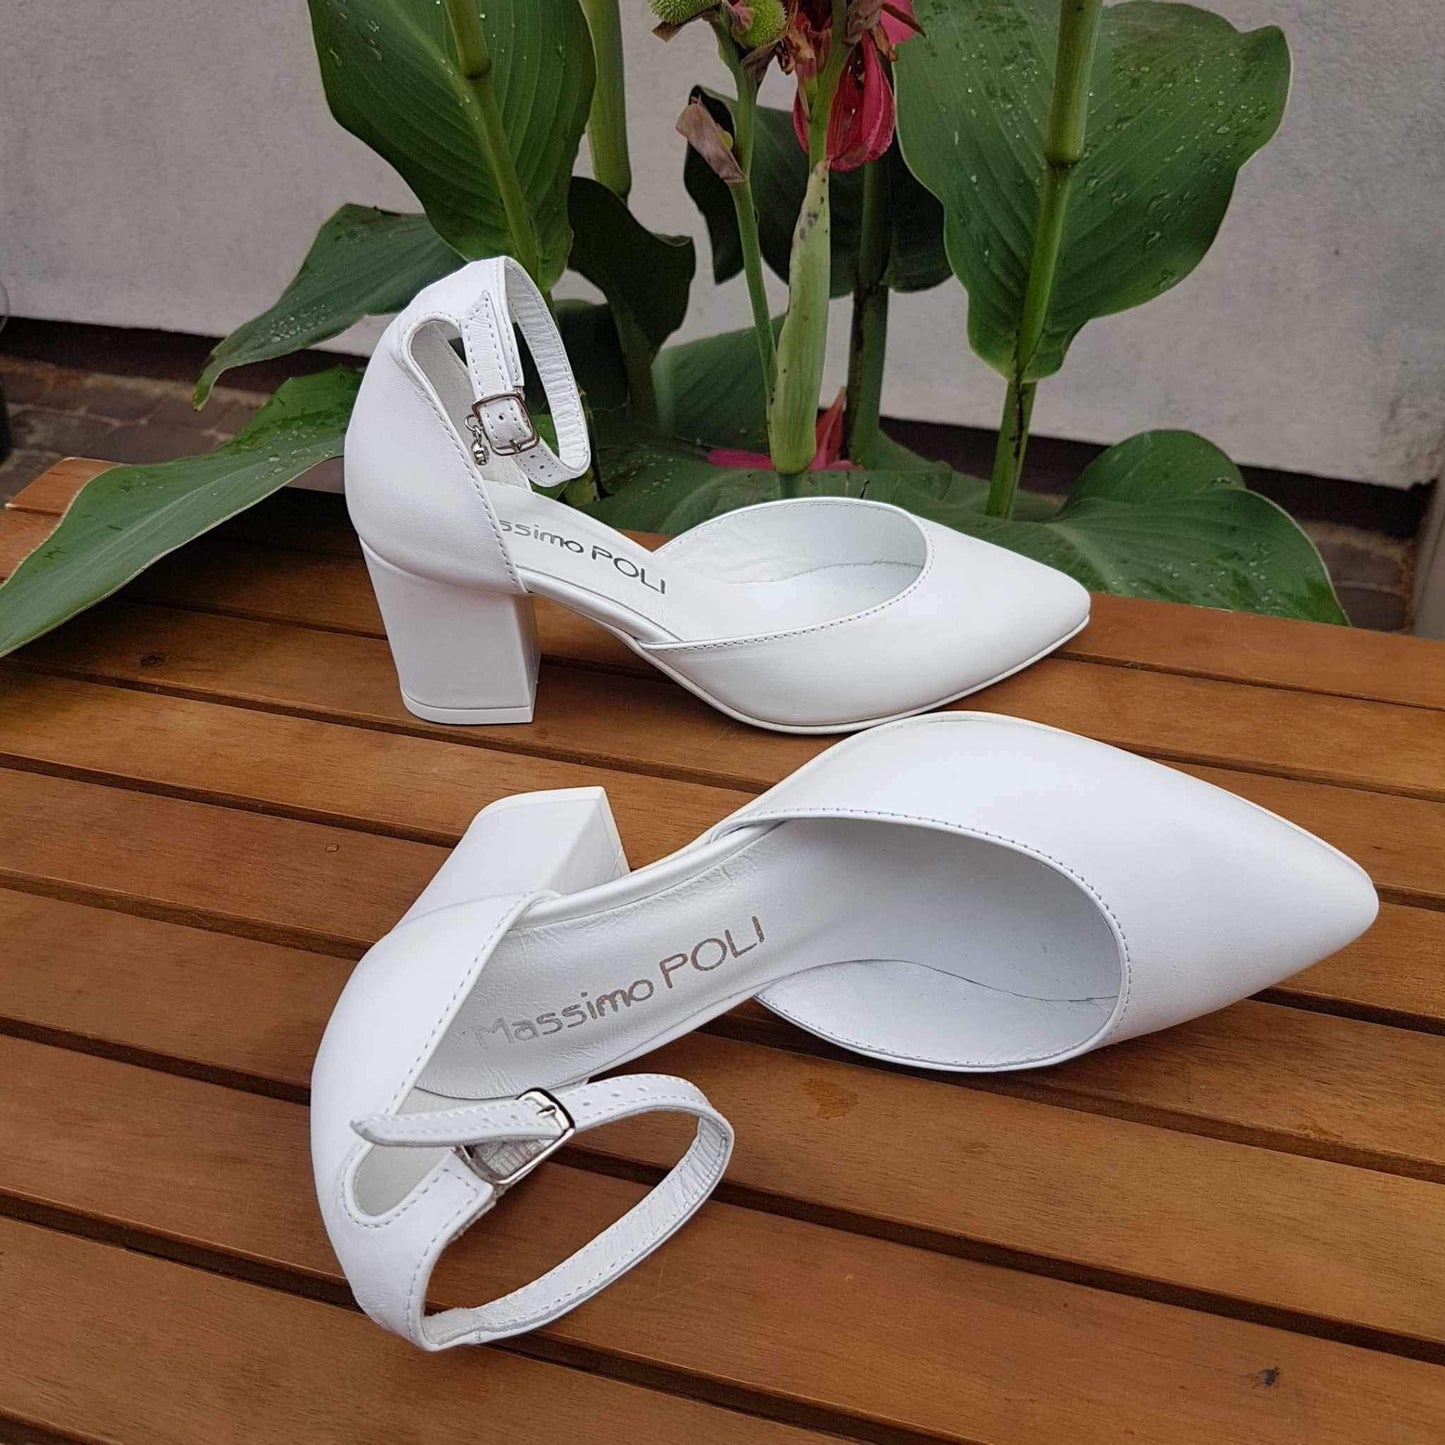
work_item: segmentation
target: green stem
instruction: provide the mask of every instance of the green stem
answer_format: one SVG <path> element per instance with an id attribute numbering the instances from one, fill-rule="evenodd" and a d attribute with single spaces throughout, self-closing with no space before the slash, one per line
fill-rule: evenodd
<path id="1" fill-rule="evenodd" d="M 888 321 L 889 291 L 882 281 L 888 263 L 890 238 L 889 210 L 891 185 L 886 156 L 867 165 L 864 170 L 860 242 L 857 263 L 857 278 L 854 292 L 846 407 L 848 456 L 856 462 L 866 462 L 869 451 L 878 438 Z"/>
<path id="2" fill-rule="evenodd" d="M 595 61 L 595 83 L 587 130 L 594 176 L 602 184 L 624 199 L 628 196 L 632 182 L 628 140 L 625 89 L 625 66 L 618 0 L 581 0 L 581 6 L 591 32 Z"/>
<path id="3" fill-rule="evenodd" d="M 826 141 L 835 95 L 843 72 L 851 56 L 852 48 L 845 43 L 847 0 L 833 0 L 833 16 L 832 37 L 826 62 L 816 78 L 816 86 L 810 105 L 808 132 L 810 166 L 816 166 L 827 159 Z"/>
<path id="4" fill-rule="evenodd" d="M 1029 433 L 1029 427 L 1037 383 L 1010 380 L 997 440 L 993 472 L 985 509 L 988 515 L 1007 518 L 1011 515 Z"/>
<path id="5" fill-rule="evenodd" d="M 776 346 L 769 305 L 763 277 L 761 250 L 756 211 L 750 183 L 746 180 L 730 187 L 737 217 L 753 323 L 766 390 L 771 390 L 776 370 Z"/>
<path id="6" fill-rule="evenodd" d="M 1036 383 L 1027 377 L 1042 338 L 1057 270 L 1072 178 L 1084 151 L 1088 103 L 1088 82 L 1097 36 L 1102 0 L 1062 0 L 1053 91 L 1044 148 L 1045 166 L 1028 275 L 1005 410 L 986 509 L 989 515 L 1009 517 L 1020 477 Z"/>
<path id="7" fill-rule="evenodd" d="M 784 498 L 798 495 L 801 475 L 808 470 L 816 457 L 816 425 L 828 331 L 830 252 L 830 170 L 827 153 L 827 138 L 836 91 L 853 49 L 845 44 L 847 0 L 833 0 L 833 29 L 827 59 L 815 77 L 809 95 L 808 144 L 810 179 L 794 237 L 789 274 L 789 308 L 781 334 L 777 380 L 769 405 L 769 444 Z"/>
<path id="8" fill-rule="evenodd" d="M 738 50 L 724 22 L 714 20 L 720 56 L 734 79 L 737 99 L 733 111 L 734 153 L 744 178 L 729 185 L 737 219 L 743 263 L 766 394 L 772 390 L 776 372 L 776 343 L 764 278 L 764 269 L 754 196 L 751 185 L 757 99 L 757 83 L 742 66 Z"/>
<path id="9" fill-rule="evenodd" d="M 476 0 L 446 0 L 446 9 L 456 47 L 461 72 L 475 99 L 480 140 L 504 207 L 514 256 L 540 286 L 540 244 L 530 210 L 523 192 L 493 84 L 493 68 Z"/>

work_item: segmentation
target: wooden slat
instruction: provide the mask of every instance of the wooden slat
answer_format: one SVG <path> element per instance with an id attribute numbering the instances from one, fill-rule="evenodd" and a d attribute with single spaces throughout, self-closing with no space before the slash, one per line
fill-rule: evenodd
<path id="1" fill-rule="evenodd" d="M 739 1130 L 731 1181 L 871 1232 L 898 1230 L 1010 1253 L 1178 1290 L 1233 1296 L 1241 1301 L 1445 1343 L 1445 1263 L 1431 1244 L 1445 1209 L 1442 1187 L 1405 1178 L 1386 1184 L 1364 1171 L 1009 1097 L 966 1093 L 953 1084 L 805 1057 L 699 1034 L 654 1053 L 640 1067 L 679 1074 L 698 1083 Z M 0 896 L 0 923 L 23 926 L 28 942 L 0 981 L 0 1012 L 50 1039 L 80 1028 L 89 1041 L 148 1058 L 170 1053 L 199 1065 L 205 1077 L 256 1079 L 279 1097 L 302 1098 L 313 1052 L 346 968 L 276 949 L 210 959 L 204 936 L 127 919 L 110 929 L 74 906 Z M 1393 1119 L 1402 1157 L 1411 1149 L 1398 1070 L 1381 1054 L 1385 1077 L 1367 1079 L 1359 1101 L 1312 1094 L 1307 1077 L 1288 1098 L 1257 1101 L 1256 1111 L 1339 1152 L 1354 1141 L 1386 1142 Z M 1221 1043 L 1190 1072 L 1182 1112 L 1195 1117 L 1231 1108 L 1228 1080 L 1250 1063 Z M 619 1157 L 663 1166 L 676 1156 L 676 1135 L 650 1121 L 612 1134 Z M 869 1167 L 884 1136 L 913 1156 L 903 1170 Z M 1182 1044 L 1162 1060 L 1139 1047 L 1141 1075 L 1157 1078 L 1188 1053 Z M 1282 1079 L 1316 1064 L 1285 1049 L 1275 1057 Z M 1367 1069 L 1344 1056 L 1339 1086 L 1354 1089 Z M 1072 1065 L 1039 1073 L 1067 1096 Z M 896 1120 L 924 1120 L 919 1136 L 899 1145 Z M 1445 1055 L 1438 1046 L 1416 1093 L 1426 1095 Z M 28 1058 L 0 1040 L 0 1077 L 5 1057 Z M 1308 1267 L 1314 1256 L 1338 1262 L 1327 1272 Z M 81 949 L 70 950 L 62 932 L 72 924 Z M 35 1068 L 16 1064 L 16 1076 L 34 1080 Z M 217 979 L 225 963 L 248 972 Z M 1261 1017 L 1278 1011 L 1246 1005 Z"/>
<path id="2" fill-rule="evenodd" d="M 461 1420 L 482 1437 L 513 1442 L 606 1441 L 621 1445 L 672 1445 L 684 1439 L 731 1445 L 803 1445 L 824 1438 L 807 1431 L 496 1350 L 439 1359 L 401 1347 L 357 1313 L 12 1220 L 0 1220 L 0 1337 L 0 1436 L 12 1440 L 23 1427 L 61 1437 L 128 1445 L 243 1445 L 280 1441 L 317 1445 L 348 1441 L 426 1442 L 453 1438 Z"/>
<path id="3" fill-rule="evenodd" d="M 53 522 L 49 518 L 27 513 L 0 513 L 0 580 L 7 576 L 48 537 L 53 529 Z"/>
<path id="4" fill-rule="evenodd" d="M 1420 639 L 1171 604 L 1095 595 L 1091 626 L 1065 648 L 1065 656 L 1158 671 L 1445 709 L 1445 666 L 1439 648 Z M 357 548 L 340 500 L 284 493 L 229 523 L 229 534 L 273 545 L 355 557 Z M 11 507 L 57 517 L 82 483 L 106 468 L 106 464 L 73 458 L 52 469 L 12 500 Z M 627 666 L 640 665 L 613 640 L 592 628 L 581 633 L 583 653 Z"/>
<path id="5" fill-rule="evenodd" d="M 544 667 L 536 721 L 528 726 L 461 730 L 423 722 L 406 713 L 395 690 L 394 671 L 384 642 L 292 627 L 119 604 L 92 612 L 83 627 L 65 628 L 25 650 L 24 659 L 71 676 L 100 678 L 372 727 L 384 727 L 465 745 L 523 750 L 596 766 L 644 771 L 754 791 L 770 785 L 818 752 L 828 740 L 767 734 L 732 722 L 671 683 L 619 677 L 599 681 L 578 669 Z M 1182 769 L 1215 782 L 1313 830 L 1359 860 L 1394 900 L 1445 906 L 1445 804 L 1387 794 L 1371 794 L 1365 802 L 1357 790 L 1188 764 Z M 19 686 L 19 663 L 6 686 Z"/>
<path id="6" fill-rule="evenodd" d="M 835 1416 L 923 1434 L 982 1441 L 1139 1438 L 1190 1441 L 1350 1438 L 1344 1430 L 1363 1426 L 1378 1390 L 1408 1382 L 1391 1418 L 1410 1420 L 1439 1370 L 1328 1342 L 831 1230 L 813 1223 L 712 1203 L 661 1252 L 593 1301 L 544 1331 L 565 1348 L 647 1358 L 658 1368 Z M 295 1106 L 35 1045 L 0 1043 L 6 1062 L 0 1185 L 13 1199 L 166 1239 L 193 1252 L 239 1258 L 333 1287 L 340 1283 L 311 1196 L 306 1116 Z M 532 1276 L 638 1197 L 643 1186 L 551 1165 L 455 1247 L 432 1292 L 435 1305 L 475 1303 Z M 1294 1435 L 1302 1409 L 1317 1423 L 1333 1414 L 1335 1434 Z M 1303 1393 L 1285 1405 L 1268 1392 L 1285 1386 Z M 1028 1390 L 999 1390 L 999 1382 L 1028 1379 Z M 1180 1412 L 1180 1395 L 1193 1396 L 1193 1409 Z"/>

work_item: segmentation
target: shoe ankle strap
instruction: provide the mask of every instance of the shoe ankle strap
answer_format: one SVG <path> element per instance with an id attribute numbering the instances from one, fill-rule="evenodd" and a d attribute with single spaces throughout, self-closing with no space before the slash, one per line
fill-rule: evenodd
<path id="1" fill-rule="evenodd" d="M 471 1202 L 430 1239 L 420 1240 L 409 1258 L 392 1257 L 412 1274 L 403 1319 L 380 1320 L 428 1350 L 501 1339 L 550 1323 L 608 1285 L 646 1257 L 691 1218 L 721 1180 L 732 1149 L 733 1129 L 693 1084 L 670 1076 L 637 1074 L 546 1091 L 533 1089 L 513 1099 L 481 1102 L 425 1113 L 369 1116 L 352 1122 L 355 1132 L 376 1147 L 451 1149 L 481 1187 Z M 507 1190 L 578 1133 L 616 1121 L 653 1112 L 679 1112 L 697 1118 L 695 1140 L 670 1172 L 633 1208 L 570 1257 L 532 1282 L 481 1307 L 449 1309 L 430 1316 L 425 1314 L 425 1286 L 440 1253 Z"/>
<path id="2" fill-rule="evenodd" d="M 551 488 L 584 474 L 592 460 L 585 413 L 566 350 L 546 299 L 518 262 L 505 255 L 471 263 L 425 290 L 407 313 L 409 331 L 429 320 L 445 319 L 461 333 L 470 397 L 466 420 L 476 461 L 498 473 L 497 479 Z M 557 440 L 556 451 L 539 435 L 524 399 L 525 374 L 513 324 L 525 340 L 545 392 Z"/>

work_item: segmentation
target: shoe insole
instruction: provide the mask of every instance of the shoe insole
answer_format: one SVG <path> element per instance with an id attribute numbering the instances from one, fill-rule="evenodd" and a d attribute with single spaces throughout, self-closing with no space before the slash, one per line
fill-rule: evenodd
<path id="1" fill-rule="evenodd" d="M 576 608 L 644 643 L 714 640 L 809 626 L 869 608 L 899 593 L 917 577 L 919 567 L 910 561 L 856 560 L 856 548 L 846 549 L 835 563 L 807 556 L 791 557 L 783 550 L 770 557 L 741 556 L 739 569 L 731 579 L 649 551 L 594 517 L 524 488 L 498 485 L 488 489 L 511 557 L 529 591 Z"/>
<path id="2" fill-rule="evenodd" d="M 1115 937 L 1093 900 L 1069 878 L 1043 863 L 991 842 L 882 822 L 808 819 L 747 830 L 585 894 L 540 903 L 515 924 L 492 955 L 421 1077 L 424 1091 L 453 1098 L 492 1098 L 583 1079 L 646 1052 L 764 989 L 818 1033 L 848 1047 L 894 1060 L 948 1069 L 986 1068 L 1044 1059 L 1093 1037 L 1113 1012 L 1122 970 Z"/>

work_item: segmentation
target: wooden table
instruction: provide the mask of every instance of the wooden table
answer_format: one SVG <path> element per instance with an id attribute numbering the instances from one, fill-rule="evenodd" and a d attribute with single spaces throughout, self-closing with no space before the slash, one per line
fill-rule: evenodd
<path id="1" fill-rule="evenodd" d="M 1086 1442 L 1434 1442 L 1445 1432 L 1445 647 L 1413 640 L 1109 598 L 1067 650 L 968 704 L 1044 720 L 1176 763 L 1301 822 L 1365 863 L 1386 900 L 1378 927 L 1352 948 L 1263 996 L 1191 1025 L 1031 1075 L 929 1077 L 838 1055 L 749 1005 L 644 1061 L 699 1083 L 738 1128 L 728 1181 L 690 1227 L 619 1284 L 546 1331 L 495 1348 L 424 1357 L 352 1310 L 311 1197 L 305 1094 L 313 1048 L 351 963 L 404 909 L 479 807 L 515 790 L 605 784 L 635 865 L 671 850 L 826 745 L 734 725 L 573 619 L 544 608 L 545 669 L 535 725 L 450 732 L 404 713 L 369 588 L 339 500 L 288 493 L 169 559 L 125 592 L 0 667 L 0 1437 L 144 1442 L 646 1442 L 867 1441 Z M 542 1169 L 451 1254 L 435 1280 L 435 1305 L 473 1304 L 540 1272 L 635 1200 L 682 1143 L 677 1130 L 650 1123 L 595 1136 Z M 0 519 L 0 568 L 35 546 L 94 463 L 68 462 L 31 486 Z"/>

